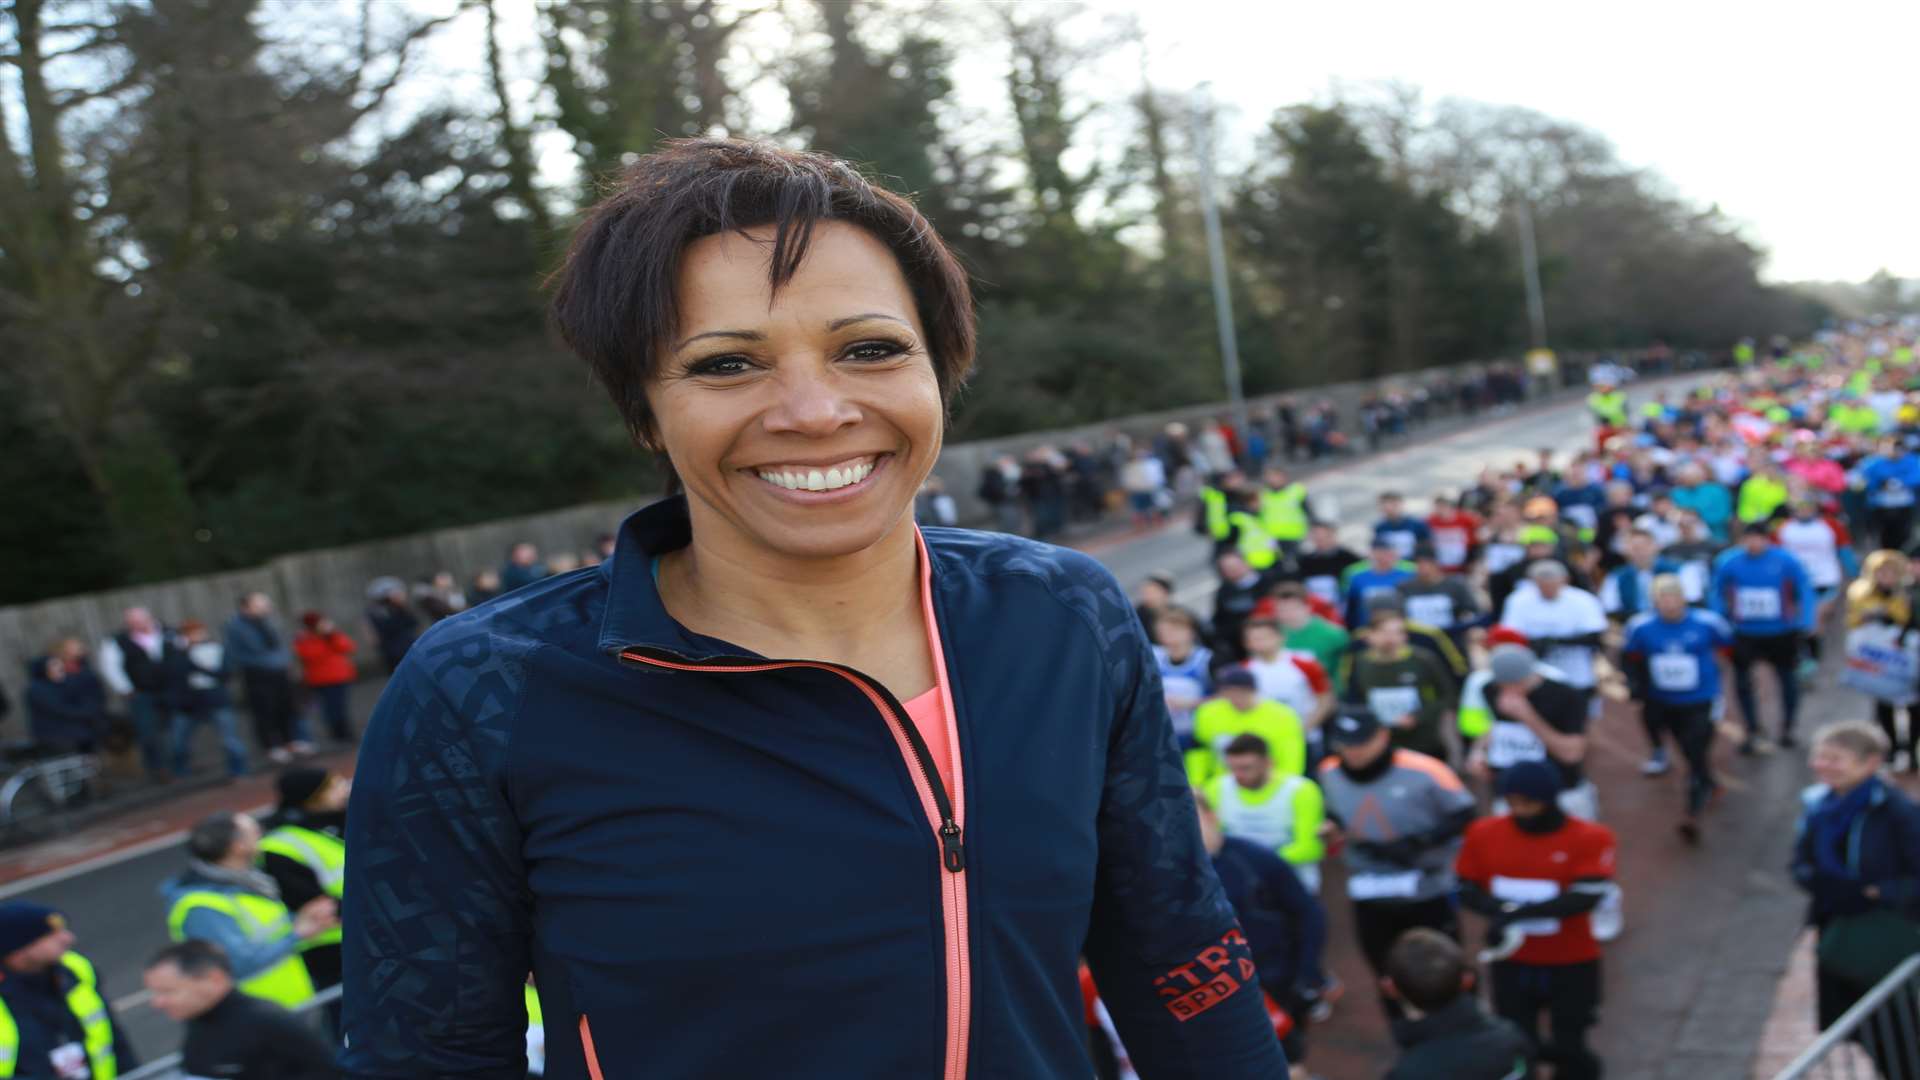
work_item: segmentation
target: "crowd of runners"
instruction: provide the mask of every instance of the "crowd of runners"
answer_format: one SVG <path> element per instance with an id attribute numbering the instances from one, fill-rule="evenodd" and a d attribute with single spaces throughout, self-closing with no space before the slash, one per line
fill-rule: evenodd
<path id="1" fill-rule="evenodd" d="M 1808 746 L 1813 775 L 1792 870 L 1820 930 L 1819 1021 L 1827 1025 L 1893 964 L 1843 964 L 1832 947 L 1871 915 L 1920 919 L 1920 812 L 1883 774 L 1916 768 L 1915 682 L 1914 501 L 1920 486 L 1920 319 L 1836 328 L 1798 346 L 1740 344 L 1733 369 L 1678 391 L 1634 395 L 1606 382 L 1593 385 L 1591 447 L 1489 465 L 1451 490 L 1384 493 L 1372 521 L 1320 517 L 1310 488 L 1280 466 L 1214 474 L 1202 489 L 1194 527 L 1213 547 L 1219 581 L 1210 613 L 1176 605 L 1172 577 L 1153 574 L 1137 590 L 1209 848 L 1250 940 L 1297 1077 L 1311 1075 L 1308 1034 L 1347 989 L 1325 973 L 1326 904 L 1346 902 L 1402 1058 L 1393 1077 L 1521 1078 L 1546 1065 L 1559 1080 L 1599 1077 L 1604 1066 L 1587 1039 L 1600 1011 L 1604 946 L 1625 931 L 1607 800 L 1671 800 L 1674 832 L 1625 836 L 1626 844 L 1708 844 L 1721 789 L 1712 748 L 1723 738 L 1750 757 Z M 1591 730 L 1636 716 L 1650 784 L 1601 793 L 1585 767 Z M 1858 714 L 1800 718 L 1804 690 L 1839 682 L 1863 692 Z M 1097 1053 L 1109 1076 L 1128 1076 L 1125 1049 L 1108 1029 Z M 1102 1024 L 1095 988 L 1089 985 L 1089 1025 Z"/>

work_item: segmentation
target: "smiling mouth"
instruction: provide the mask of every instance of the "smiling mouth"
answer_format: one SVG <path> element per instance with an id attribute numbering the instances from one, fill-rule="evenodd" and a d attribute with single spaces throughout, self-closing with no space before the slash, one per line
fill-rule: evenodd
<path id="1" fill-rule="evenodd" d="M 767 484 L 789 491 L 808 493 L 827 493 L 841 491 L 864 484 L 888 454 L 853 457 L 827 466 L 778 465 L 756 468 L 751 471 Z"/>

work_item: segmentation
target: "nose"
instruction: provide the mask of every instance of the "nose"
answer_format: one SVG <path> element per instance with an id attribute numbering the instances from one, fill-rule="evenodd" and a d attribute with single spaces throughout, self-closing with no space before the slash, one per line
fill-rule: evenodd
<path id="1" fill-rule="evenodd" d="M 859 407 L 849 398 L 842 378 L 825 359 L 783 363 L 773 386 L 777 399 L 765 413 L 763 422 L 768 432 L 800 435 L 812 438 L 827 436 L 858 423 L 862 417 Z"/>

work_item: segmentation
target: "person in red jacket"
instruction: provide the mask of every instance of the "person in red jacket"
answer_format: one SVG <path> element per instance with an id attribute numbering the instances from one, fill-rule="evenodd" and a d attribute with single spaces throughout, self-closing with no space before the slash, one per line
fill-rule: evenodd
<path id="1" fill-rule="evenodd" d="M 358 674 L 353 659 L 358 645 L 321 612 L 310 611 L 301 616 L 305 631 L 295 638 L 293 649 L 302 667 L 304 683 L 313 693 L 318 702 L 330 736 L 337 742 L 352 742 L 353 736 L 348 710 L 350 689 Z"/>
<path id="2" fill-rule="evenodd" d="M 1427 523 L 1433 537 L 1432 546 L 1439 564 L 1449 573 L 1461 573 L 1478 552 L 1483 521 L 1478 515 L 1461 507 L 1455 498 L 1445 495 L 1433 497 Z"/>
<path id="3" fill-rule="evenodd" d="M 1586 1031 L 1596 1022 L 1601 993 L 1600 949 L 1591 929 L 1591 912 L 1607 896 L 1614 871 L 1616 840 L 1609 828 L 1567 816 L 1556 804 L 1561 778 L 1547 762 L 1521 762 L 1503 772 L 1499 786 L 1511 813 L 1482 819 L 1469 826 L 1455 864 L 1462 906 L 1487 917 L 1494 1012 L 1520 1027 L 1540 1048 L 1540 1060 L 1554 1064 L 1556 1080 L 1599 1080 L 1602 1062 L 1586 1044 Z M 1549 1037 L 1540 1039 L 1540 1015 L 1548 1014 Z"/>

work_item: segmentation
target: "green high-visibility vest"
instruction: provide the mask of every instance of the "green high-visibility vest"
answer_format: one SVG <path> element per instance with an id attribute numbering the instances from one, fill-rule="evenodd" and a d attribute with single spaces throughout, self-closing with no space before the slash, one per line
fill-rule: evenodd
<path id="1" fill-rule="evenodd" d="M 1253 514 L 1242 511 L 1234 511 L 1229 516 L 1229 524 L 1238 530 L 1236 547 L 1251 568 L 1258 570 L 1270 569 L 1278 560 L 1278 543 Z"/>
<path id="2" fill-rule="evenodd" d="M 185 940 L 184 925 L 187 916 L 196 908 L 210 909 L 233 919 L 252 942 L 275 941 L 292 934 L 291 914 L 283 903 L 251 894 L 201 890 L 186 893 L 175 902 L 168 919 L 170 937 L 176 942 Z M 240 991 L 291 1009 L 311 998 L 315 991 L 304 962 L 297 954 L 290 954 L 275 964 L 238 982 Z"/>
<path id="3" fill-rule="evenodd" d="M 1589 395 L 1587 402 L 1591 411 L 1612 427 L 1624 427 L 1628 425 L 1627 403 L 1625 394 L 1619 391 L 1604 393 L 1596 391 Z"/>
<path id="4" fill-rule="evenodd" d="M 538 995 L 535 986 L 530 983 L 525 986 L 525 1005 L 528 1018 L 529 1027 L 543 1027 L 543 1009 Z"/>
<path id="5" fill-rule="evenodd" d="M 1204 505 L 1206 526 L 1209 536 L 1216 541 L 1224 541 L 1229 538 L 1231 532 L 1229 500 L 1225 492 L 1212 486 L 1201 488 L 1200 497 Z"/>
<path id="6" fill-rule="evenodd" d="M 344 842 L 330 834 L 293 825 L 282 825 L 261 839 L 259 849 L 261 854 L 277 854 L 293 860 L 313 871 L 325 892 L 337 900 L 344 898 L 345 858 L 346 854 Z M 300 951 L 341 943 L 342 938 L 340 927 L 301 942 Z"/>
<path id="7" fill-rule="evenodd" d="M 1743 342 L 1735 345 L 1733 353 L 1737 363 L 1743 366 L 1751 364 L 1755 358 L 1755 347 L 1751 344 Z"/>
<path id="8" fill-rule="evenodd" d="M 1277 491 L 1263 491 L 1261 495 L 1261 521 L 1266 530 L 1274 539 L 1285 542 L 1304 541 L 1310 524 L 1306 508 L 1307 491 L 1303 484 L 1294 482 Z"/>
<path id="9" fill-rule="evenodd" d="M 1741 486 L 1738 493 L 1736 515 L 1740 521 L 1747 523 L 1766 521 L 1789 498 L 1789 490 L 1785 483 L 1757 474 L 1748 478 Z"/>
<path id="10" fill-rule="evenodd" d="M 60 962 L 74 976 L 74 984 L 66 994 L 67 1008 L 83 1025 L 83 1045 L 90 1065 L 92 1080 L 113 1080 L 119 1074 L 114 1047 L 114 1033 L 107 1005 L 99 993 L 94 966 L 78 953 L 70 951 L 62 956 Z M 0 1080 L 9 1080 L 17 1074 L 20 1041 L 18 1025 L 4 1001 L 0 999 Z"/>
<path id="11" fill-rule="evenodd" d="M 1650 419 L 1658 420 L 1664 417 L 1667 408 L 1658 401 L 1644 403 L 1640 411 L 1643 416 Z"/>

